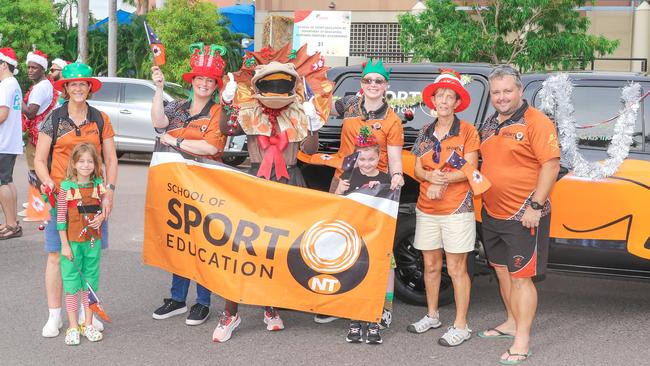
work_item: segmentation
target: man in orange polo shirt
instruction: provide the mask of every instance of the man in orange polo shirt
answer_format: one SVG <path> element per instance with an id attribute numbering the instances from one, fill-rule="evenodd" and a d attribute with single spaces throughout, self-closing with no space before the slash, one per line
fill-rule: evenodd
<path id="1" fill-rule="evenodd" d="M 417 156 L 414 175 L 421 180 L 419 197 L 416 208 L 416 226 L 414 247 L 422 251 L 424 262 L 424 278 L 427 300 L 428 312 L 423 318 L 407 327 L 408 332 L 423 333 L 432 328 L 440 327 L 438 304 L 444 250 L 446 258 L 447 270 L 452 280 L 456 307 L 456 317 L 453 324 L 438 341 L 440 345 L 452 347 L 460 345 L 471 337 L 471 331 L 468 326 L 467 315 L 469 305 L 471 281 L 467 272 L 467 255 L 474 250 L 476 237 L 475 220 L 471 188 L 464 173 L 460 170 L 450 167 L 448 162 L 452 155 L 459 156 L 476 169 L 480 142 L 476 128 L 471 124 L 458 118 L 455 113 L 463 111 L 469 106 L 471 99 L 469 94 L 461 83 L 459 74 L 451 69 L 442 69 L 435 82 L 427 86 L 422 93 L 423 102 L 437 113 L 437 118 L 431 123 L 423 127 L 413 147 L 413 153 Z"/>
<path id="2" fill-rule="evenodd" d="M 560 151 L 555 126 L 543 113 L 529 106 L 523 98 L 523 89 L 519 73 L 510 66 L 499 66 L 489 76 L 491 101 L 497 112 L 487 119 L 480 129 L 482 165 L 481 171 L 492 183 L 492 188 L 483 194 L 482 227 L 484 245 L 489 262 L 494 267 L 499 280 L 500 292 L 506 308 L 507 318 L 505 322 L 478 335 L 483 338 L 514 338 L 513 344 L 501 357 L 500 362 L 504 364 L 515 364 L 525 361 L 530 355 L 530 332 L 537 305 L 537 292 L 532 278 L 545 272 L 549 247 L 550 207 L 549 195 L 558 175 Z"/>

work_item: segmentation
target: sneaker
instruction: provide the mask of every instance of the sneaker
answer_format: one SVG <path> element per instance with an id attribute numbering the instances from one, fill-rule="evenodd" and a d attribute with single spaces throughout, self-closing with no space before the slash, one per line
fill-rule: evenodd
<path id="1" fill-rule="evenodd" d="M 348 333 L 346 337 L 346 341 L 349 343 L 361 343 L 363 334 L 362 333 L 362 329 L 361 325 L 359 321 L 351 321 L 350 323 L 350 327 Z"/>
<path id="2" fill-rule="evenodd" d="M 96 317 L 98 316 L 93 315 L 92 324 L 94 328 L 101 332 L 105 331 L 104 330 L 104 324 Z"/>
<path id="3" fill-rule="evenodd" d="M 48 320 L 45 325 L 42 329 L 42 336 L 48 338 L 57 337 L 59 334 L 59 329 L 62 328 L 63 324 L 61 317 L 57 317 L 51 316 Z M 67 335 L 67 330 L 66 333 Z"/>
<path id="4" fill-rule="evenodd" d="M 82 330 L 83 335 L 90 341 L 93 342 L 97 342 L 102 340 L 103 338 L 103 334 L 92 325 L 88 325 L 83 327 Z"/>
<path id="5" fill-rule="evenodd" d="M 390 310 L 384 309 L 382 315 L 382 317 L 379 323 L 380 329 L 385 329 L 389 328 L 391 323 L 392 323 L 392 313 Z"/>
<path id="6" fill-rule="evenodd" d="M 336 317 L 322 314 L 315 314 L 314 318 L 314 322 L 321 324 L 324 324 L 332 322 L 340 318 Z"/>
<path id="7" fill-rule="evenodd" d="M 236 314 L 232 317 L 228 312 L 224 312 L 220 314 L 217 325 L 213 333 L 213 341 L 222 343 L 228 341 L 231 337 L 232 333 L 237 327 L 241 321 L 240 317 Z"/>
<path id="8" fill-rule="evenodd" d="M 201 304 L 197 303 L 192 306 L 185 322 L 186 324 L 191 326 L 203 324 L 208 318 L 210 312 L 208 307 Z"/>
<path id="9" fill-rule="evenodd" d="M 266 329 L 270 331 L 274 331 L 283 330 L 284 328 L 283 322 L 278 312 L 274 308 L 270 311 L 264 311 L 264 317 L 263 322 L 267 325 Z"/>
<path id="10" fill-rule="evenodd" d="M 367 344 L 381 344 L 383 341 L 381 335 L 380 327 L 378 323 L 369 323 L 367 332 L 366 341 Z"/>
<path id="11" fill-rule="evenodd" d="M 169 318 L 173 316 L 185 313 L 187 311 L 187 307 L 185 302 L 178 302 L 172 299 L 166 298 L 168 299 L 164 299 L 164 304 L 160 307 L 154 311 L 153 315 L 152 315 L 154 319 L 160 320 Z"/>
<path id="12" fill-rule="evenodd" d="M 450 326 L 447 331 L 438 341 L 439 344 L 443 346 L 452 347 L 457 346 L 461 344 L 465 341 L 470 339 L 472 330 L 470 330 L 467 325 L 464 329 L 460 328 L 455 328 L 454 326 Z"/>
<path id="13" fill-rule="evenodd" d="M 76 328 L 68 328 L 66 331 L 65 339 L 64 341 L 66 345 L 79 345 L 80 343 L 80 337 L 79 328 L 74 327 Z M 58 329 L 57 332 L 58 334 Z"/>
<path id="14" fill-rule="evenodd" d="M 423 333 L 430 329 L 436 329 L 440 327 L 441 323 L 439 319 L 439 314 L 436 310 L 434 317 L 430 317 L 428 314 L 418 321 L 414 323 L 407 326 L 407 331 L 418 334 Z"/>

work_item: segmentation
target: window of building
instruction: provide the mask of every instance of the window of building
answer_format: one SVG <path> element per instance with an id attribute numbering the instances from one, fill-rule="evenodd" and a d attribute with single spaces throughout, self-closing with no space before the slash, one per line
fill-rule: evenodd
<path id="1" fill-rule="evenodd" d="M 403 62 L 410 61 L 404 58 L 401 46 L 399 42 L 400 27 L 399 23 L 352 23 L 351 27 L 350 50 L 350 56 L 373 57 L 382 57 L 385 62 Z"/>

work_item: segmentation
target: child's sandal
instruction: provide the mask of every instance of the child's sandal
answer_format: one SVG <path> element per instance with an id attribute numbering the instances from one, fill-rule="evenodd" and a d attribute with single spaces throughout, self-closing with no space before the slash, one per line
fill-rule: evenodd
<path id="1" fill-rule="evenodd" d="M 79 345 L 80 343 L 80 335 L 79 328 L 75 327 L 76 328 L 68 328 L 66 331 L 65 340 L 65 344 L 68 345 Z"/>
<path id="2" fill-rule="evenodd" d="M 83 333 L 86 338 L 90 341 L 93 342 L 97 342 L 102 340 L 103 338 L 103 334 L 99 331 L 92 325 L 88 325 L 84 327 Z"/>

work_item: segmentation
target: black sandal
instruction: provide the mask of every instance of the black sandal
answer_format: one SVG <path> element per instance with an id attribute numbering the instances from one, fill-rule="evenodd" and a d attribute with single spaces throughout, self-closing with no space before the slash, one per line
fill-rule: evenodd
<path id="1" fill-rule="evenodd" d="M 6 225 L 4 230 L 0 232 L 0 240 L 4 240 L 23 236 L 22 227 L 18 224 L 17 223 L 15 227 L 9 226 L 11 225 Z"/>

